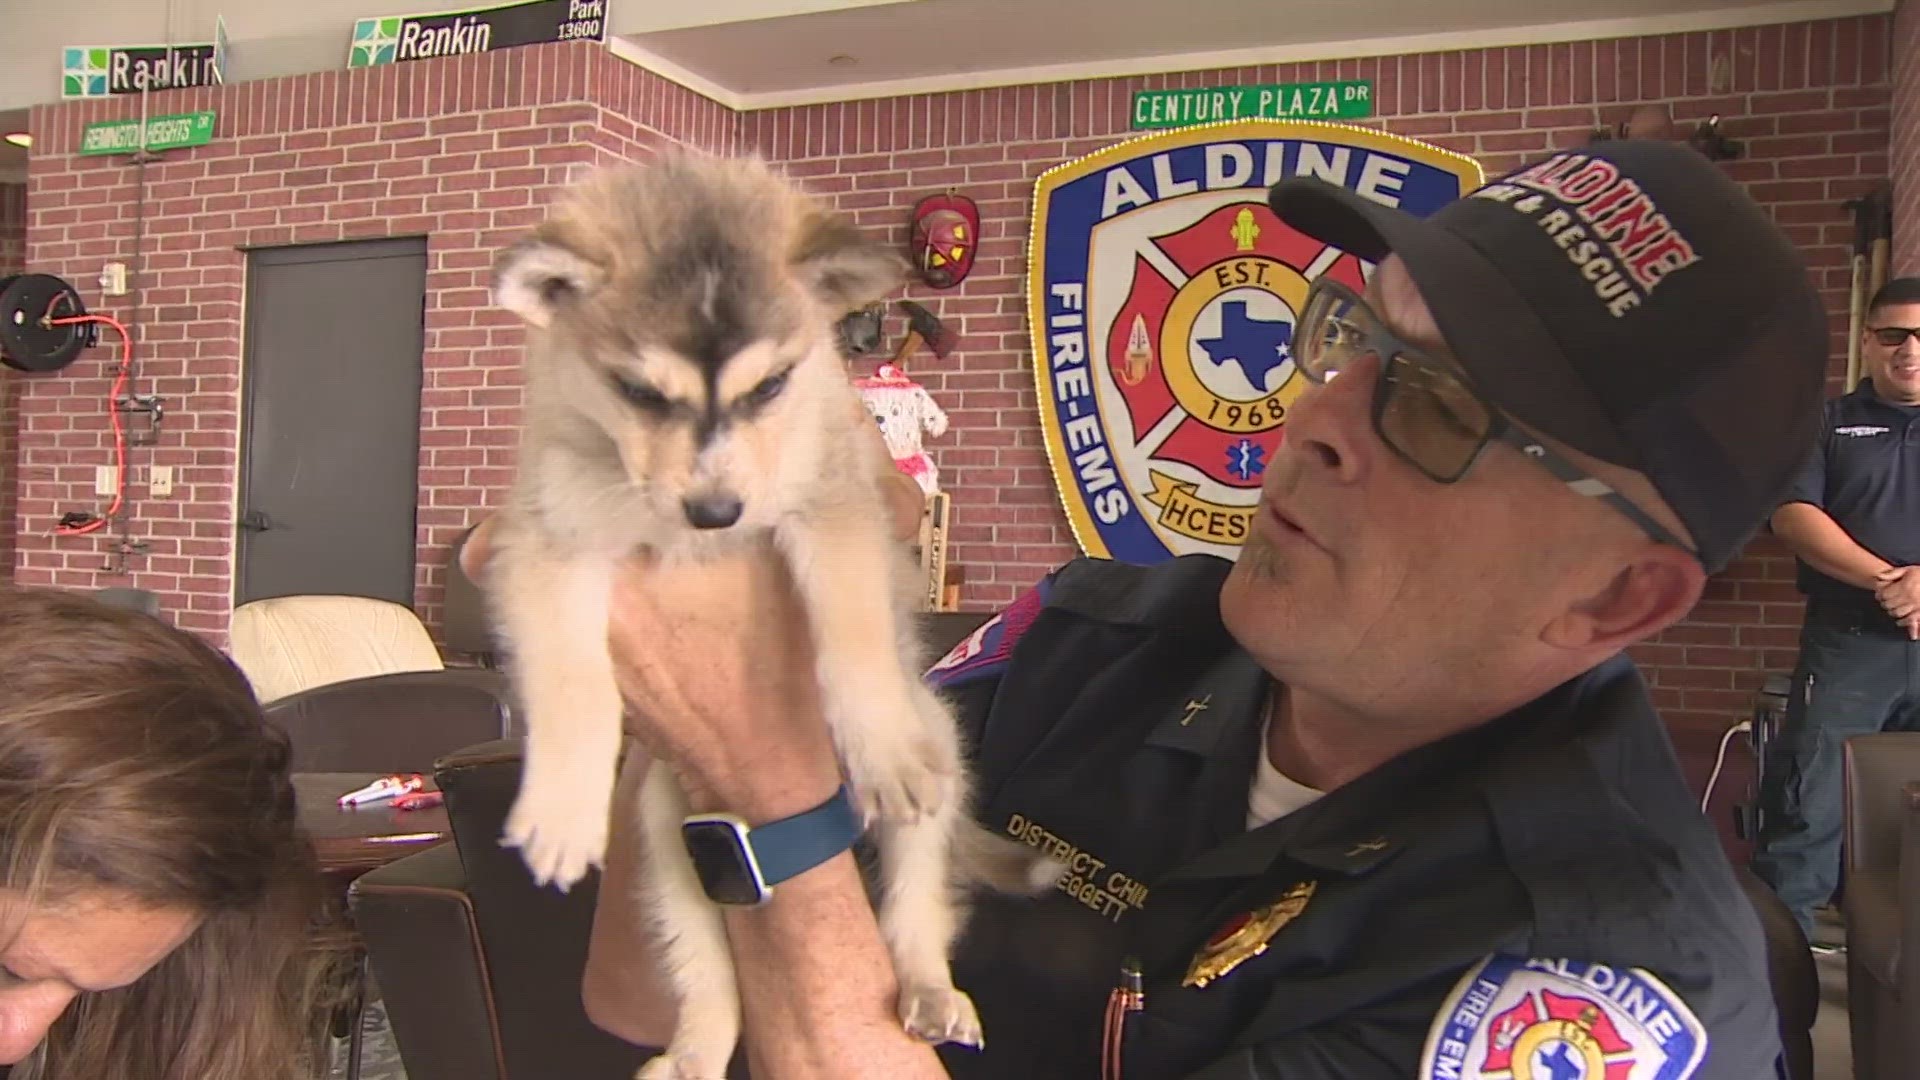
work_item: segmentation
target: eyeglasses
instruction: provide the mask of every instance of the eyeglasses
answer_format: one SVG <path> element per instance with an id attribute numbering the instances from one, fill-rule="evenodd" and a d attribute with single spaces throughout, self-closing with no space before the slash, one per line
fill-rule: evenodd
<path id="1" fill-rule="evenodd" d="M 1692 551 L 1686 544 L 1630 500 L 1523 431 L 1448 366 L 1396 336 L 1355 291 L 1324 275 L 1310 287 L 1295 336 L 1294 360 L 1308 380 L 1322 385 L 1370 353 L 1383 359 L 1372 400 L 1372 423 L 1381 440 L 1400 457 L 1433 480 L 1450 485 L 1465 475 L 1488 444 L 1496 440 L 1515 447 L 1582 496 L 1597 499 L 1629 518 L 1654 541 Z"/>
<path id="2" fill-rule="evenodd" d="M 1901 346 L 1909 335 L 1920 337 L 1920 327 L 1913 328 L 1901 327 L 1882 327 L 1869 329 L 1880 345 L 1892 348 Z"/>

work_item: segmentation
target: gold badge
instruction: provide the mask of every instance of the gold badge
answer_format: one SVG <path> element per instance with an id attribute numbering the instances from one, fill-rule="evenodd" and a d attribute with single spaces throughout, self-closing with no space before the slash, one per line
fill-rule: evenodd
<path id="1" fill-rule="evenodd" d="M 1272 904 L 1235 917 L 1206 943 L 1193 959 L 1182 982 L 1183 987 L 1203 987 L 1229 973 L 1245 961 L 1262 954 L 1277 933 L 1302 913 L 1317 887 L 1312 881 L 1296 885 Z"/>

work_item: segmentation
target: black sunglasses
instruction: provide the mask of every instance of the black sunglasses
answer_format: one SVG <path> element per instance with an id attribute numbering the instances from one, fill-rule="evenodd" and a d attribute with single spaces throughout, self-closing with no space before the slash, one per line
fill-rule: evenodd
<path id="1" fill-rule="evenodd" d="M 1909 335 L 1920 337 L 1920 327 L 1911 328 L 1905 327 L 1881 327 L 1869 329 L 1880 345 L 1892 348 L 1902 345 Z"/>
<path id="2" fill-rule="evenodd" d="M 1295 336 L 1294 360 L 1302 373 L 1314 383 L 1324 384 L 1367 354 L 1379 355 L 1383 362 L 1372 400 L 1372 422 L 1377 435 L 1397 455 L 1436 482 L 1453 483 L 1464 477 L 1487 445 L 1496 440 L 1517 448 L 1582 496 L 1598 499 L 1630 519 L 1654 541 L 1692 551 L 1686 544 L 1630 500 L 1523 431 L 1448 366 L 1396 336 L 1355 291 L 1323 275 L 1310 287 Z"/>

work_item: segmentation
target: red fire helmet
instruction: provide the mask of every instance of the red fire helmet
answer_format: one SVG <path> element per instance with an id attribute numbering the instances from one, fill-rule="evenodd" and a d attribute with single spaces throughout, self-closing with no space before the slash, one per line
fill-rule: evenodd
<path id="1" fill-rule="evenodd" d="M 973 265 L 980 237 L 980 213 L 973 199 L 949 192 L 924 198 L 914 207 L 912 219 L 912 252 L 915 265 L 924 281 L 932 287 L 943 289 L 956 286 L 967 276 Z"/>

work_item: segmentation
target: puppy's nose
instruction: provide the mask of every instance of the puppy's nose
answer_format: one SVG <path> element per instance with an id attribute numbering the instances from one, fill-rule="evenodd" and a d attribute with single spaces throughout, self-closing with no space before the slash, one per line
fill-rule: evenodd
<path id="1" fill-rule="evenodd" d="M 728 495 L 709 495 L 683 498 L 683 509 L 690 524 L 697 529 L 716 529 L 729 527 L 739 519 L 742 511 L 742 503 L 738 498 Z"/>

